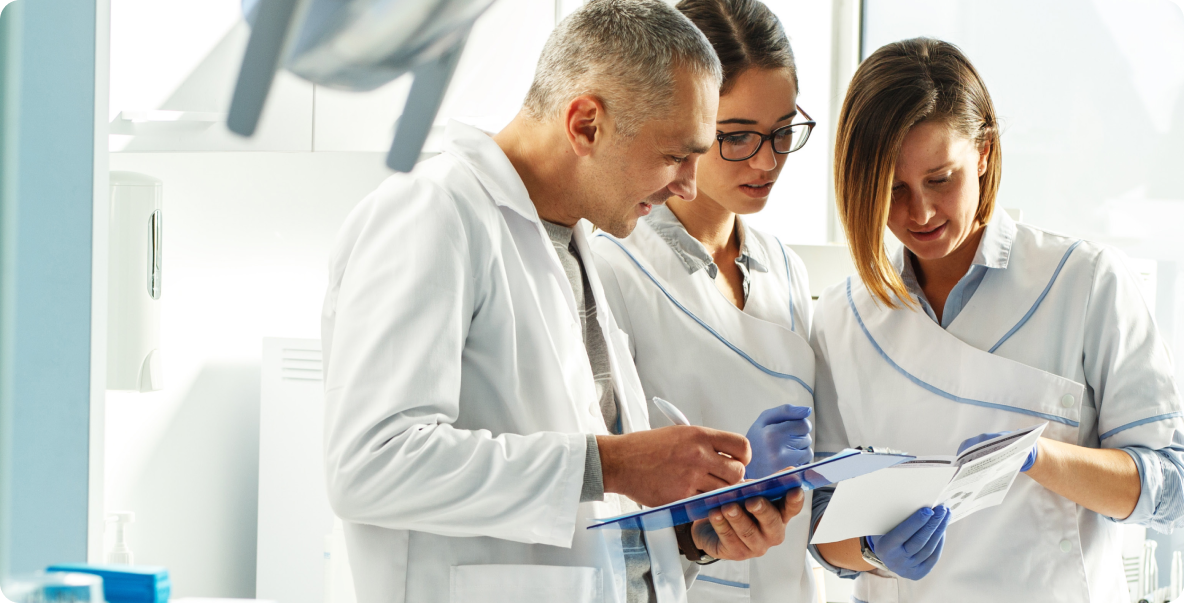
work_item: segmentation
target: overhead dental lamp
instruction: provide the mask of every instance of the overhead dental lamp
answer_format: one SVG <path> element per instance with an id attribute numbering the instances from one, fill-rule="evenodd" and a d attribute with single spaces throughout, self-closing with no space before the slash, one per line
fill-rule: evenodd
<path id="1" fill-rule="evenodd" d="M 408 172 L 415 166 L 474 22 L 495 0 L 262 0 L 246 9 L 252 28 L 227 119 L 228 129 L 243 136 L 253 136 L 277 69 L 282 68 L 317 85 L 348 91 L 370 91 L 408 72 L 413 72 L 413 82 L 387 158 L 387 165 L 397 171 Z"/>

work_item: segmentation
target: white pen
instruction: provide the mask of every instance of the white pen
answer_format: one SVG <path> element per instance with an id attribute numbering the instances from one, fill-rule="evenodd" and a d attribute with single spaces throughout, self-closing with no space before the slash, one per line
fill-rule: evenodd
<path id="1" fill-rule="evenodd" d="M 654 404 L 663 415 L 669 420 L 676 425 L 690 426 L 690 422 L 680 410 L 671 403 L 661 398 L 654 396 L 652 400 Z"/>

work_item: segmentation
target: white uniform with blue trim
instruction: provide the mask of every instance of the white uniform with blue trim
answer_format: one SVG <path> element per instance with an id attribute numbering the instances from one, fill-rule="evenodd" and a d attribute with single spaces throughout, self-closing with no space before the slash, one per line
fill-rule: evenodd
<path id="1" fill-rule="evenodd" d="M 601 233 L 591 243 L 607 300 L 621 328 L 630 335 L 630 346 L 647 400 L 656 395 L 675 404 L 693 424 L 744 434 L 762 411 L 780 404 L 813 407 L 814 354 L 808 343 L 811 312 L 805 269 L 799 258 L 772 237 L 746 227 L 746 244 L 769 268 L 752 278 L 743 312 L 722 296 L 706 270 L 689 271 L 666 241 L 658 235 L 647 220 L 641 220 L 632 235 L 622 241 Z M 757 601 L 814 602 L 814 587 L 805 547 L 808 534 L 810 500 L 808 492 L 803 512 L 788 524 L 785 542 L 762 557 L 746 561 L 721 561 L 702 567 L 687 597 L 691 603 Z M 650 407 L 651 427 L 671 425 L 659 411 Z"/>
<path id="2" fill-rule="evenodd" d="M 1010 430 L 1049 421 L 1043 436 L 1086 447 L 1165 449 L 1184 442 L 1179 396 L 1172 377 L 1172 363 L 1133 278 L 1115 251 L 1095 244 L 1052 234 L 1012 221 L 999 211 L 988 228 L 1015 234 L 1001 269 L 988 271 L 970 299 L 945 330 L 925 313 L 906 308 L 890 309 L 876 302 L 857 277 L 827 290 L 819 300 L 812 342 L 818 355 L 816 449 L 820 455 L 856 445 L 884 445 L 920 455 L 952 454 L 962 440 L 981 433 Z M 1027 601 L 1106 602 L 1128 600 L 1116 523 L 1047 490 L 1028 476 L 1019 476 L 1002 505 L 975 514 L 950 527 L 941 560 L 925 579 L 910 582 L 883 571 L 861 573 L 856 580 L 856 600 L 870 602 Z"/>

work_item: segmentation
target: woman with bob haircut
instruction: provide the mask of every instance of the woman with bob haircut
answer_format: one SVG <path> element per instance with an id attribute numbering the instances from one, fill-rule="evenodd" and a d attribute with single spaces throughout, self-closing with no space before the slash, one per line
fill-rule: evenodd
<path id="1" fill-rule="evenodd" d="M 1121 601 L 1129 598 L 1120 555 L 1119 522 L 1166 530 L 1180 525 L 1184 502 L 1184 425 L 1171 360 L 1133 277 L 1116 250 L 1016 222 L 995 206 L 1003 169 L 998 117 L 981 77 L 957 46 L 923 37 L 886 45 L 862 63 L 851 82 L 840 116 L 835 154 L 835 195 L 859 276 L 828 289 L 817 302 L 812 342 L 818 358 L 816 382 L 817 449 L 820 456 L 858 445 L 885 446 L 917 455 L 946 455 L 1001 433 L 1048 422 L 1034 448 L 1011 461 L 1022 469 L 1002 504 L 949 525 L 954 513 L 944 506 L 920 509 L 887 534 L 816 545 L 815 556 L 845 577 L 856 574 L 856 599 L 869 602 Z M 813 499 L 814 522 L 824 514 L 830 492 L 819 491 Z M 886 228 L 904 245 L 887 252 Z"/>
<path id="2" fill-rule="evenodd" d="M 808 341 L 812 306 L 802 260 L 772 236 L 753 228 L 741 217 L 763 210 L 773 187 L 785 180 L 782 171 L 788 159 L 805 144 L 814 124 L 797 104 L 798 80 L 791 45 L 777 17 L 759 0 L 683 0 L 675 6 L 705 33 L 720 59 L 724 71 L 713 147 L 698 162 L 697 195 L 691 202 L 673 196 L 640 220 L 632 235 L 620 240 L 603 234 L 592 239 L 608 304 L 628 338 L 646 399 L 658 396 L 676 406 L 693 424 L 747 434 L 754 454 L 745 475 L 752 479 L 812 461 L 810 412 L 816 359 Z M 809 504 L 809 494 L 798 489 L 779 505 L 785 520 L 784 542 L 772 548 L 755 547 L 744 561 L 715 561 L 697 551 L 685 532 L 680 537 L 685 555 L 699 564 L 698 578 L 688 593 L 690 603 L 743 601 L 804 603 L 817 600 L 806 550 L 810 513 L 797 513 Z M 710 515 L 717 530 L 725 529 L 722 515 L 744 511 L 734 502 Z M 652 401 L 648 413 L 653 428 L 672 424 Z"/>

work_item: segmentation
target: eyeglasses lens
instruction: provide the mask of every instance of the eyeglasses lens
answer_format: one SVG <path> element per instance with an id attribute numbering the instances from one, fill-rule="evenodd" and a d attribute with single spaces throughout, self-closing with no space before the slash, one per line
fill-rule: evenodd
<path id="1" fill-rule="evenodd" d="M 800 149 L 806 142 L 810 134 L 810 128 L 804 124 L 800 126 L 794 126 L 777 131 L 772 140 L 772 142 L 776 151 L 783 154 L 790 153 Z"/>
<path id="2" fill-rule="evenodd" d="M 726 159 L 736 161 L 745 160 L 757 153 L 762 141 L 762 137 L 754 133 L 743 132 L 725 136 L 720 142 L 722 156 Z M 796 125 L 778 130 L 774 134 L 771 140 L 774 149 L 777 153 L 786 154 L 798 150 L 804 145 L 810 134 L 810 128 L 806 125 Z"/>
<path id="3" fill-rule="evenodd" d="M 723 157 L 727 159 L 736 160 L 742 160 L 754 154 L 758 145 L 761 143 L 761 137 L 752 133 L 738 133 L 738 134 L 726 136 L 721 142 L 721 148 Z"/>

